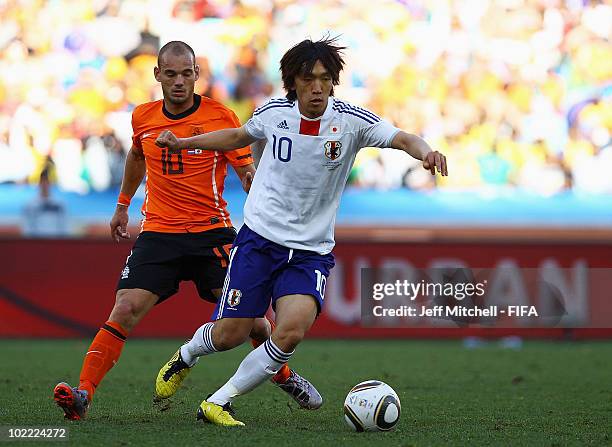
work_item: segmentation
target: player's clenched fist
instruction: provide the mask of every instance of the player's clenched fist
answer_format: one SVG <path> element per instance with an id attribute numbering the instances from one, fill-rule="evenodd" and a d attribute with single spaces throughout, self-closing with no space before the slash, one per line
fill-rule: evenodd
<path id="1" fill-rule="evenodd" d="M 127 230 L 127 226 L 129 219 L 128 211 L 128 207 L 123 205 L 118 205 L 110 223 L 111 235 L 112 239 L 118 242 L 122 239 L 130 239 L 130 235 Z"/>
<path id="2" fill-rule="evenodd" d="M 169 149 L 179 149 L 179 140 L 171 131 L 165 130 L 160 133 L 160 134 L 156 140 L 155 144 L 160 147 L 165 147 Z"/>
<path id="3" fill-rule="evenodd" d="M 448 174 L 446 158 L 444 155 L 437 151 L 432 151 L 427 154 L 423 160 L 423 168 L 431 171 L 431 174 L 435 176 L 436 170 L 443 176 L 447 176 Z"/>

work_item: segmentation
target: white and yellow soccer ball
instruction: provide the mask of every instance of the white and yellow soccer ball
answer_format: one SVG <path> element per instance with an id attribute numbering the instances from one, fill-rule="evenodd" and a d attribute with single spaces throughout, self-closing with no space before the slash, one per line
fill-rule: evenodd
<path id="1" fill-rule="evenodd" d="M 369 431 L 387 431 L 393 429 L 399 421 L 401 410 L 401 406 L 399 398 L 395 391 L 387 384 L 381 381 L 375 380 L 368 380 L 355 385 L 349 392 L 344 403 L 344 409 L 345 419 L 350 428 L 358 432 Z"/>

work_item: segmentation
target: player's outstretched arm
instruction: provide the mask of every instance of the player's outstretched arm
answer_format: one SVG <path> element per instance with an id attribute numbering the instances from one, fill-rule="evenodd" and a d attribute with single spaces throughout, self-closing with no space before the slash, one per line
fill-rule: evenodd
<path id="1" fill-rule="evenodd" d="M 247 146 L 256 141 L 243 127 L 220 130 L 187 138 L 177 138 L 171 131 L 165 130 L 160 133 L 155 143 L 160 147 L 165 147 L 176 150 L 189 148 L 216 151 L 229 151 Z"/>
<path id="2" fill-rule="evenodd" d="M 110 222 L 111 237 L 117 242 L 121 239 L 129 239 L 131 234 L 127 231 L 129 202 L 135 193 L 145 175 L 146 170 L 144 154 L 138 149 L 132 146 L 128 154 L 126 159 L 123 178 L 121 188 L 120 199 L 117 204 L 115 212 Z M 124 203 L 121 198 L 124 198 Z"/>
<path id="3" fill-rule="evenodd" d="M 446 158 L 442 153 L 433 150 L 424 140 L 417 136 L 403 131 L 399 131 L 392 140 L 391 147 L 396 149 L 403 150 L 416 159 L 423 161 L 423 168 L 429 170 L 433 176 L 437 171 L 443 176 L 448 176 Z"/>

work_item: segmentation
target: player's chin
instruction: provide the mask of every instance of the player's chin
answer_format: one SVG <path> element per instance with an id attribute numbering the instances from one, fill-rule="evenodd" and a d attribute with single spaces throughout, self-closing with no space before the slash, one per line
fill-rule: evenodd
<path id="1" fill-rule="evenodd" d="M 312 102 L 311 105 L 310 109 L 310 113 L 314 115 L 320 115 L 325 111 L 325 107 L 322 102 Z"/>
<path id="2" fill-rule="evenodd" d="M 182 104 L 186 102 L 189 99 L 190 95 L 189 96 L 187 92 L 171 92 L 168 98 L 171 103 L 176 104 Z"/>

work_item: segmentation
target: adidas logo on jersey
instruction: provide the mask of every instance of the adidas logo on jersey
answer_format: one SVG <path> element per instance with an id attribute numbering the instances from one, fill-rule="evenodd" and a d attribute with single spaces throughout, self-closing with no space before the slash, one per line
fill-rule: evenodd
<path id="1" fill-rule="evenodd" d="M 287 120 L 284 120 L 278 124 L 277 127 L 278 128 L 282 129 L 289 130 L 289 127 L 286 121 Z"/>

